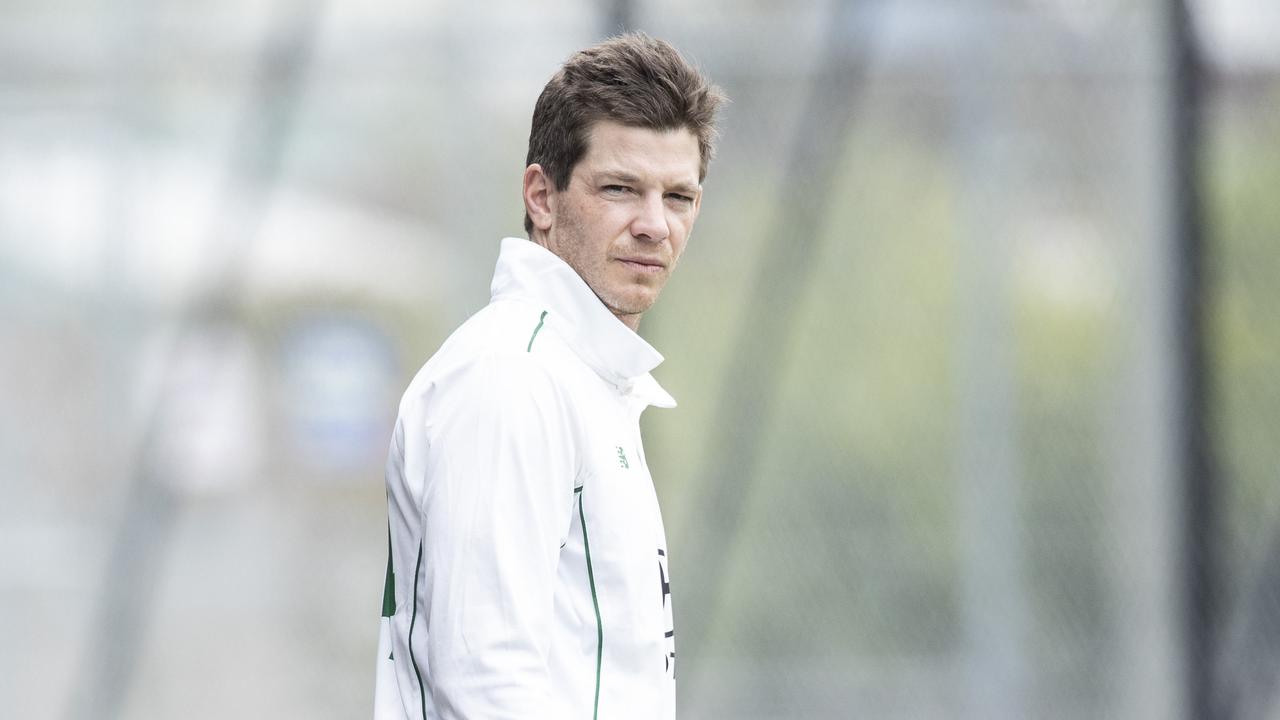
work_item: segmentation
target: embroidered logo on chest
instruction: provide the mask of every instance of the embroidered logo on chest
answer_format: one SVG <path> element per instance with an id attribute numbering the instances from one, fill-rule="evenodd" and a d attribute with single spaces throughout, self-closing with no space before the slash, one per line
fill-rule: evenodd
<path id="1" fill-rule="evenodd" d="M 625 469 L 629 469 L 630 466 L 624 449 L 620 446 L 616 446 L 617 459 L 621 468 Z"/>

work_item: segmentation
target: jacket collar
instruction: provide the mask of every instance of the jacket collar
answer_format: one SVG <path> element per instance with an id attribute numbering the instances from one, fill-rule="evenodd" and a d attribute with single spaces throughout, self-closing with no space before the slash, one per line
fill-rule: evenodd
<path id="1" fill-rule="evenodd" d="M 503 238 L 491 288 L 491 300 L 511 297 L 529 300 L 547 310 L 546 325 L 554 327 L 581 359 L 604 379 L 620 389 L 658 407 L 675 407 L 675 401 L 648 373 L 663 361 L 662 355 L 609 311 L 575 270 L 553 253 L 532 241 L 521 238 Z"/>

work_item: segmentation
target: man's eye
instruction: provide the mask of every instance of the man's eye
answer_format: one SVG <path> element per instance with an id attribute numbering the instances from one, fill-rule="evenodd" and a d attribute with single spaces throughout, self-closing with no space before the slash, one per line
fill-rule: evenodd
<path id="1" fill-rule="evenodd" d="M 683 204 L 686 203 L 693 203 L 693 197 L 686 195 L 676 193 L 672 193 L 667 196 Z"/>
<path id="2" fill-rule="evenodd" d="M 618 185 L 607 185 L 602 188 L 604 192 L 611 194 L 622 194 L 629 190 L 628 186 Z"/>

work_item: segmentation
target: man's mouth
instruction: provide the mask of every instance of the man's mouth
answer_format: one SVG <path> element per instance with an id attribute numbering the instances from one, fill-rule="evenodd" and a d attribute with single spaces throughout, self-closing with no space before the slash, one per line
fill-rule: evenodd
<path id="1" fill-rule="evenodd" d="M 637 258 L 618 258 L 618 260 L 631 269 L 638 272 L 655 274 L 660 272 L 666 267 L 661 261 L 654 259 L 635 257 Z"/>

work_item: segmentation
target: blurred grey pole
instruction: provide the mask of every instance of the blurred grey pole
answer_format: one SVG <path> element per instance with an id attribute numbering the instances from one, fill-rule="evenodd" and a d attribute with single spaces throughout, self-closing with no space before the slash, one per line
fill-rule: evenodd
<path id="1" fill-rule="evenodd" d="M 601 0 L 605 11 L 604 36 L 608 37 L 635 29 L 635 5 L 634 0 Z"/>
<path id="2" fill-rule="evenodd" d="M 697 675 L 715 613 L 723 601 L 729 560 L 735 553 L 743 513 L 759 484 L 759 451 L 774 420 L 774 407 L 797 313 L 804 296 L 830 205 L 847 137 L 852 127 L 874 35 L 874 14 L 881 10 L 880 4 L 838 0 L 832 4 L 823 47 L 815 58 L 816 66 L 806 105 L 802 110 L 788 161 L 780 176 L 777 209 L 761 247 L 756 280 L 746 285 L 749 294 L 740 301 L 745 307 L 719 390 L 717 411 L 702 458 L 701 481 L 689 508 L 694 521 L 671 558 L 688 572 L 681 586 L 676 633 L 678 657 L 696 659 L 691 670 L 678 670 Z"/>
<path id="3" fill-rule="evenodd" d="M 1216 542 L 1220 540 L 1215 469 L 1209 427 L 1209 380 L 1207 358 L 1208 291 L 1204 275 L 1205 240 L 1201 207 L 1200 179 L 1201 127 L 1201 70 L 1192 14 L 1187 0 L 1171 0 L 1169 22 L 1171 147 L 1172 235 L 1177 266 L 1173 276 L 1175 297 L 1177 372 L 1181 403 L 1177 430 L 1183 498 L 1182 568 L 1187 716 L 1201 720 L 1228 720 L 1224 708 L 1214 706 L 1214 661 L 1217 651 L 1217 615 L 1215 605 L 1220 584 Z"/>
<path id="4" fill-rule="evenodd" d="M 111 542 L 96 604 L 91 611 L 90 634 L 65 715 L 71 720 L 113 720 L 123 714 L 143 648 L 179 506 L 177 495 L 156 462 L 159 414 L 168 378 L 159 384 L 161 396 L 150 407 L 133 450 L 130 484 L 123 501 L 117 531 Z M 238 300 L 243 259 L 261 221 L 270 190 L 277 177 L 323 5 L 303 0 L 288 0 L 276 6 L 241 125 L 235 132 L 221 206 L 208 242 L 207 281 L 184 302 L 173 323 L 171 349 L 176 349 L 188 331 L 209 319 L 226 315 Z M 172 363 L 161 371 L 167 375 L 173 371 Z"/>
<path id="5" fill-rule="evenodd" d="M 969 704 L 962 716 L 984 720 L 1019 720 L 1030 716 L 1027 705 L 1030 682 L 1026 652 L 1029 616 L 1024 564 L 1024 509 L 1021 502 L 1014 352 L 1012 258 L 1014 250 L 1008 222 L 1019 185 L 1018 127 L 1012 120 L 1010 89 L 1016 82 L 1016 61 L 1005 44 L 989 42 L 1000 34 L 992 14 L 1002 10 L 984 2 L 966 2 L 957 45 L 962 55 L 951 62 L 955 107 L 954 118 L 960 171 L 955 365 L 958 406 L 956 450 L 957 510 L 963 573 L 961 598 L 965 643 L 963 670 Z"/>
<path id="6" fill-rule="evenodd" d="M 112 180 L 107 186 L 104 206 L 102 278 L 98 300 L 91 311 L 95 314 L 104 383 L 101 399 L 102 435 L 112 450 L 106 457 L 120 466 L 118 474 L 106 470 L 92 482 L 105 495 L 114 474 L 128 484 L 121 499 L 104 507 L 117 513 L 118 524 L 88 626 L 89 637 L 76 682 L 71 684 L 67 718 L 117 718 L 137 654 L 157 577 L 161 548 L 144 538 L 167 538 L 173 506 L 168 490 L 139 479 L 143 469 L 139 464 L 129 422 L 121 422 L 133 406 L 130 395 L 137 385 L 141 324 L 136 316 L 137 300 L 126 281 L 133 240 L 136 196 L 137 130 L 145 102 L 144 69 L 139 40 L 146 35 L 148 6 L 133 0 L 102 8 L 104 30 L 110 34 L 113 64 L 109 71 L 113 99 L 108 131 Z"/>
<path id="7" fill-rule="evenodd" d="M 1113 411 L 1104 418 L 1111 461 L 1107 487 L 1109 592 L 1114 697 L 1108 714 L 1117 718 L 1200 718 L 1187 703 L 1185 622 L 1181 603 L 1186 590 L 1182 569 L 1183 488 L 1180 428 L 1184 409 L 1180 372 L 1177 274 L 1178 264 L 1170 159 L 1177 143 L 1169 117 L 1172 66 L 1167 38 L 1168 3 L 1155 2 L 1138 7 L 1130 35 L 1124 67 L 1131 77 L 1108 102 L 1116 137 L 1112 144 L 1116 153 L 1114 186 L 1124 194 L 1114 201 L 1119 209 L 1115 251 L 1126 279 L 1117 289 L 1118 374 L 1114 381 Z"/>

